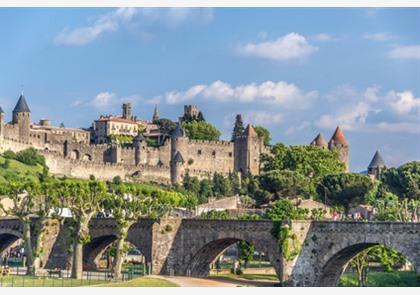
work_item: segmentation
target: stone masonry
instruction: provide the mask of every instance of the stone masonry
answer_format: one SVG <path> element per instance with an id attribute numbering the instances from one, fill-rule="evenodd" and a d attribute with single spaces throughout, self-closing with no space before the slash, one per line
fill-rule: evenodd
<path id="1" fill-rule="evenodd" d="M 141 219 L 130 228 L 128 240 L 141 251 L 154 274 L 166 274 L 204 276 L 209 274 L 209 265 L 228 247 L 239 241 L 246 241 L 255 245 L 257 251 L 262 251 L 266 253 L 280 280 L 284 285 L 295 286 L 335 286 L 349 260 L 362 250 L 375 245 L 384 245 L 401 253 L 413 264 L 420 276 L 420 223 L 366 222 L 297 221 L 281 224 L 290 226 L 290 235 L 296 238 L 288 241 L 290 249 L 298 250 L 298 256 L 291 258 L 286 256 L 281 251 L 280 243 L 272 234 L 275 223 L 269 221 L 237 220 L 170 219 Z M 48 225 L 45 239 L 43 265 L 48 268 L 59 267 L 63 269 L 70 268 L 69 239 L 66 221 L 62 225 L 52 220 Z M 84 269 L 94 269 L 101 254 L 116 238 L 116 228 L 114 219 L 93 219 L 90 224 L 91 241 L 84 246 Z M 16 218 L 0 218 L 0 254 L 22 236 L 21 224 Z"/>

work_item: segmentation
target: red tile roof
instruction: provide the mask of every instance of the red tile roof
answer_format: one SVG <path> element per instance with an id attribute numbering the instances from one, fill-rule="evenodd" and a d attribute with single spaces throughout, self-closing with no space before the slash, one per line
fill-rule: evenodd
<path id="1" fill-rule="evenodd" d="M 337 144 L 347 145 L 347 142 L 341 129 L 338 125 L 331 139 L 330 138 L 330 142 L 333 142 L 335 144 L 339 143 Z"/>

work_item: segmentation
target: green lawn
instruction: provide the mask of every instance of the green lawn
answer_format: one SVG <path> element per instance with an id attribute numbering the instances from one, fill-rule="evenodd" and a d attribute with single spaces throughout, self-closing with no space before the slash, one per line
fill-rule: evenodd
<path id="1" fill-rule="evenodd" d="M 66 279 L 52 278 L 44 277 L 22 276 L 17 276 L 12 275 L 8 276 L 0 276 L 0 287 L 76 287 L 94 285 L 103 284 L 105 281 L 95 280 L 84 280 Z"/>
<path id="2" fill-rule="evenodd" d="M 420 287 L 420 278 L 413 272 L 402 272 L 373 272 L 368 274 L 368 286 L 373 287 Z M 340 279 L 339 286 L 350 287 L 358 286 L 356 273 L 344 273 Z"/>
<path id="3" fill-rule="evenodd" d="M 96 286 L 99 287 L 178 287 L 178 285 L 176 284 L 163 279 L 152 278 L 146 277 L 142 277 L 128 281 L 122 282 L 109 283 L 98 285 Z"/>
<path id="4" fill-rule="evenodd" d="M 86 287 L 90 286 L 99 287 L 177 287 L 178 285 L 168 281 L 161 279 L 152 278 L 144 277 L 137 278 L 129 281 L 121 282 L 105 282 L 102 280 L 86 280 L 64 279 L 43 277 L 23 276 L 0 276 L 0 287 L 80 287 L 82 286 Z"/>

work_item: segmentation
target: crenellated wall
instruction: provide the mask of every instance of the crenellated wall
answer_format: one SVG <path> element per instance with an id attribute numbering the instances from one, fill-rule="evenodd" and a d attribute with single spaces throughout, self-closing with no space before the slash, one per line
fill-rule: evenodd
<path id="1" fill-rule="evenodd" d="M 233 143 L 225 141 L 213 141 L 193 140 L 189 140 L 185 150 L 180 150 L 181 154 L 182 154 L 186 163 L 185 168 L 189 170 L 191 174 L 196 173 L 196 176 L 207 173 L 208 172 L 212 174 L 215 172 L 222 173 L 228 173 L 233 171 L 234 156 Z"/>

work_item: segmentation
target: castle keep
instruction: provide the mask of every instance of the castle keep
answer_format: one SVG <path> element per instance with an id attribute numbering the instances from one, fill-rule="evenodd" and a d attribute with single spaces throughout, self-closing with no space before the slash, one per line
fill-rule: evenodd
<path id="1" fill-rule="evenodd" d="M 131 104 L 124 104 L 122 116 L 102 116 L 96 120 L 92 129 L 82 129 L 59 127 L 53 127 L 49 120 L 43 119 L 37 124 L 31 122 L 31 112 L 25 97 L 21 94 L 13 111 L 13 121 L 6 124 L 3 110 L 0 108 L 0 153 L 8 150 L 17 151 L 32 147 L 44 155 L 51 172 L 58 175 L 65 175 L 80 178 L 86 178 L 92 175 L 100 179 L 111 179 L 116 176 L 124 178 L 128 176 L 143 181 L 151 181 L 168 184 L 173 183 L 179 183 L 187 172 L 192 176 L 200 178 L 210 177 L 216 172 L 226 175 L 234 171 L 244 174 L 259 175 L 260 155 L 268 150 L 251 125 L 248 125 L 244 133 L 232 142 L 226 141 L 216 141 L 192 140 L 187 137 L 180 122 L 177 126 L 162 142 L 158 147 L 148 146 L 143 135 L 139 134 L 135 136 L 132 144 L 122 145 L 105 141 L 107 132 L 112 133 L 113 128 L 124 131 L 129 135 L 138 130 L 136 124 L 141 122 L 131 115 Z M 196 108 L 186 107 L 185 111 L 193 117 L 198 115 Z M 152 122 L 146 123 L 142 126 L 153 126 Z M 158 117 L 157 108 L 153 117 Z"/>

